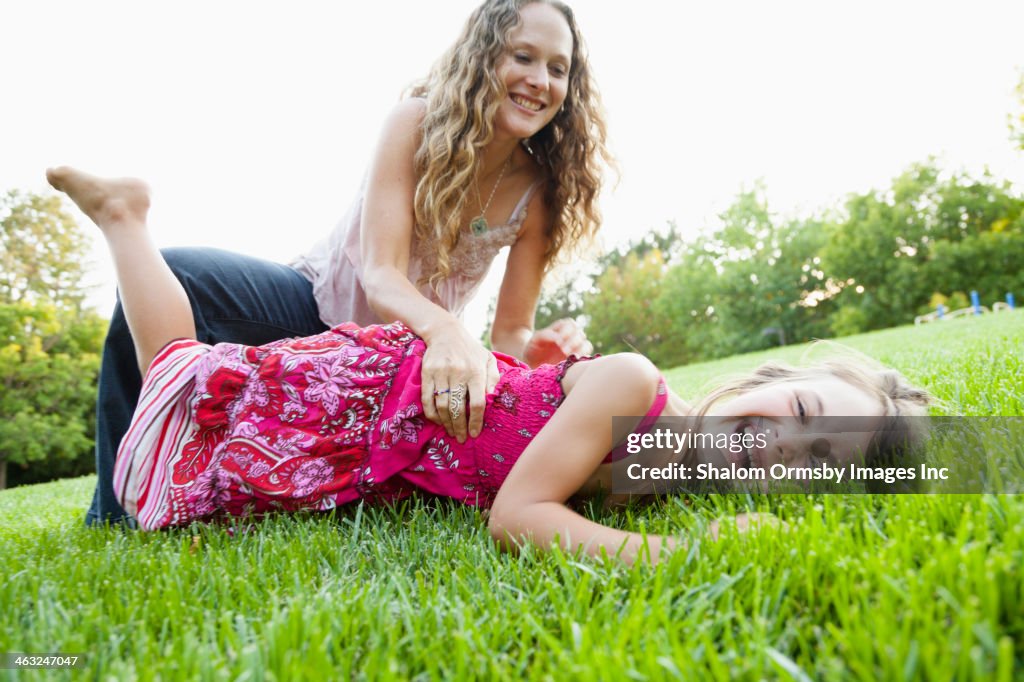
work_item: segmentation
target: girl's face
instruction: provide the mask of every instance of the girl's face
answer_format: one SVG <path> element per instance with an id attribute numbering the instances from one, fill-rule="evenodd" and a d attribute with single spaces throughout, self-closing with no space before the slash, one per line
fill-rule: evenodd
<path id="1" fill-rule="evenodd" d="M 841 467 L 860 461 L 881 423 L 882 406 L 878 400 L 863 390 L 833 376 L 826 375 L 816 378 L 782 382 L 750 391 L 711 407 L 701 432 L 728 435 L 739 446 L 722 450 L 703 450 L 699 456 L 700 461 L 713 462 L 721 466 L 735 465 L 739 467 L 769 469 L 777 463 L 792 468 Z"/>
<path id="2" fill-rule="evenodd" d="M 495 129 L 517 139 L 528 138 L 537 133 L 553 119 L 566 98 L 573 46 L 573 38 L 568 23 L 559 10 L 547 4 L 537 2 L 524 5 L 520 11 L 521 24 L 510 34 L 509 51 L 497 62 L 497 77 L 504 83 L 507 94 L 496 115 Z"/>

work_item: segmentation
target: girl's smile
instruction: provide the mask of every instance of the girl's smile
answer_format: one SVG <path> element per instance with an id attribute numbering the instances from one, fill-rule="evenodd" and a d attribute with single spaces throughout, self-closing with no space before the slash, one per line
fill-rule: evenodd
<path id="1" fill-rule="evenodd" d="M 753 390 L 712 408 L 706 418 L 705 430 L 745 437 L 744 447 L 737 452 L 705 453 L 704 456 L 740 466 L 767 469 L 776 464 L 794 467 L 842 466 L 860 460 L 870 445 L 874 430 L 867 422 L 882 415 L 882 406 L 873 397 L 837 378 L 825 377 L 782 382 Z M 848 430 L 854 426 L 834 418 L 860 417 L 856 431 Z"/>

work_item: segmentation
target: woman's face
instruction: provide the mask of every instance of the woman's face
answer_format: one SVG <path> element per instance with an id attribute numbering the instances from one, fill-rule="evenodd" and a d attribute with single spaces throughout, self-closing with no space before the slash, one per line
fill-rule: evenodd
<path id="1" fill-rule="evenodd" d="M 568 23 L 559 10 L 547 4 L 535 2 L 523 6 L 520 11 L 521 24 L 511 32 L 508 51 L 497 63 L 497 75 L 506 87 L 507 94 L 496 115 L 495 130 L 518 139 L 528 138 L 537 133 L 554 118 L 566 97 L 569 81 L 573 40 Z"/>
<path id="2" fill-rule="evenodd" d="M 827 375 L 816 378 L 782 382 L 750 391 L 711 408 L 701 431 L 728 435 L 739 446 L 732 448 L 700 451 L 699 461 L 720 465 L 769 470 L 773 465 L 782 464 L 789 468 L 843 467 L 854 462 L 860 462 L 881 422 L 882 406 L 877 398 L 841 379 Z"/>

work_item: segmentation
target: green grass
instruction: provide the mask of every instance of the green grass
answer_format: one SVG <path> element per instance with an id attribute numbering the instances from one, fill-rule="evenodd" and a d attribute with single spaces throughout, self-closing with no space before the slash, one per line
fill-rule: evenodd
<path id="1" fill-rule="evenodd" d="M 230 533 L 223 527 L 201 527 L 149 534 L 81 526 L 95 478 L 90 477 L 0 492 L 0 549 L 4 572 L 0 587 L 0 651 L 84 653 L 85 669 L 10 673 L 22 679 L 230 679 L 263 680 L 375 678 L 728 679 L 1019 679 L 1024 666 L 1024 499 L 1013 496 L 780 496 L 765 500 L 740 496 L 676 497 L 659 504 L 617 512 L 588 511 L 607 524 L 649 532 L 686 534 L 696 540 L 658 567 L 633 568 L 532 551 L 514 557 L 495 550 L 479 513 L 456 505 L 416 501 L 395 509 L 352 508 L 336 515 L 277 517 Z M 1024 314 L 1016 313 L 852 337 L 843 342 L 899 368 L 965 415 L 1024 415 Z M 745 508 L 766 506 L 790 523 L 790 531 L 769 530 L 710 542 L 699 538 L 707 521 Z M 765 353 L 672 370 L 668 381 L 689 395 L 713 376 L 752 367 Z M 800 348 L 770 355 L 797 358 Z"/>

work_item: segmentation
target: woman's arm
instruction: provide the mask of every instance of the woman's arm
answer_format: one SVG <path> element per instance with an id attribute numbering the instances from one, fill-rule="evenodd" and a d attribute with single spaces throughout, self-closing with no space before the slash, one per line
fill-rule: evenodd
<path id="1" fill-rule="evenodd" d="M 543 192 L 536 192 L 529 205 L 521 234 L 510 250 L 491 331 L 491 342 L 494 349 L 525 361 L 535 367 L 544 363 L 557 363 L 572 354 L 586 354 L 593 351 L 585 336 L 572 320 L 560 320 L 544 330 L 534 331 L 535 312 L 545 271 L 544 260 L 548 242 L 547 229 L 552 219 L 551 212 L 544 201 Z"/>
<path id="2" fill-rule="evenodd" d="M 498 374 L 495 360 L 451 313 L 425 298 L 407 277 L 414 224 L 414 199 L 417 180 L 414 163 L 425 107 L 422 100 L 412 98 L 399 103 L 388 118 L 371 167 L 361 221 L 362 239 L 363 284 L 370 306 L 382 320 L 400 320 L 423 338 L 427 345 L 423 363 L 422 400 L 427 418 L 445 426 L 449 434 L 464 442 L 467 435 L 477 436 L 481 429 L 486 394 L 497 384 Z M 454 420 L 449 413 L 447 393 L 436 398 L 434 391 L 447 389 L 459 384 L 467 385 L 468 425 L 466 411 Z"/>
<path id="3" fill-rule="evenodd" d="M 631 564 L 640 556 L 645 539 L 639 534 L 610 528 L 588 520 L 565 507 L 566 500 L 580 489 L 612 448 L 612 417 L 617 416 L 644 415 L 654 401 L 659 377 L 656 368 L 642 356 L 622 353 L 575 366 L 586 369 L 576 380 L 564 403 L 526 449 L 500 489 L 489 516 L 489 529 L 496 540 L 508 547 L 522 539 L 544 549 L 555 543 L 568 552 L 581 548 L 592 557 L 607 553 Z M 658 561 L 662 550 L 674 547 L 671 539 L 652 536 L 646 539 L 651 560 Z"/>
<path id="4" fill-rule="evenodd" d="M 491 343 L 495 350 L 525 360 L 524 353 L 528 342 L 534 331 L 534 316 L 544 274 L 544 256 L 547 246 L 545 231 L 549 213 L 543 199 L 542 192 L 535 192 L 527 208 L 527 214 L 520 235 L 510 249 L 496 307 L 495 316 L 491 330 Z"/>
<path id="5" fill-rule="evenodd" d="M 363 284 L 370 305 L 382 320 L 401 320 L 426 340 L 432 330 L 457 322 L 451 314 L 425 298 L 407 278 L 414 222 L 414 197 L 417 180 L 414 165 L 414 157 L 419 141 L 419 128 L 426 110 L 422 100 L 408 98 L 395 107 L 386 122 L 375 152 L 369 175 L 361 220 L 361 257 L 364 265 Z"/>

